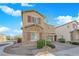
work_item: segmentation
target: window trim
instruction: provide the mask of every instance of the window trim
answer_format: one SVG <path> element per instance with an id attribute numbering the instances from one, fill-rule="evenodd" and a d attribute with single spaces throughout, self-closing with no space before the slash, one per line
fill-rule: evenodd
<path id="1" fill-rule="evenodd" d="M 31 35 L 31 41 L 35 41 L 39 40 L 39 36 L 38 33 L 34 32 L 32 32 Z M 36 37 L 37 35 L 37 40 L 34 36 L 34 40 L 33 38 L 34 34 L 33 36 L 34 33 Z"/>

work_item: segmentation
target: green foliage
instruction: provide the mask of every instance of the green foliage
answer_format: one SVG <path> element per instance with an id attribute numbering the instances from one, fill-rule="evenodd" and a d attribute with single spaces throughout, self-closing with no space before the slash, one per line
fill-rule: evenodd
<path id="1" fill-rule="evenodd" d="M 55 48 L 55 45 L 51 43 L 53 42 L 49 41 L 46 41 L 46 45 L 52 48 Z"/>
<path id="2" fill-rule="evenodd" d="M 37 41 L 37 48 L 41 49 L 42 48 L 45 46 L 45 43 L 47 47 L 48 46 L 52 48 L 55 48 L 55 44 L 54 46 L 51 41 L 45 40 L 44 40 L 41 39 Z"/>
<path id="3" fill-rule="evenodd" d="M 77 30 L 78 31 L 79 33 L 79 30 Z"/>
<path id="4" fill-rule="evenodd" d="M 41 39 L 37 41 L 37 48 L 39 48 L 39 49 L 44 47 L 45 45 L 45 40 Z"/>
<path id="5" fill-rule="evenodd" d="M 64 43 L 65 43 L 65 39 L 64 38 L 60 38 L 59 41 L 59 42 Z"/>
<path id="6" fill-rule="evenodd" d="M 69 42 L 74 45 L 79 45 L 79 42 Z"/>
<path id="7" fill-rule="evenodd" d="M 46 44 L 51 44 L 53 42 L 49 41 L 46 41 Z"/>
<path id="8" fill-rule="evenodd" d="M 46 45 L 52 48 L 55 48 L 55 45 L 53 44 L 48 44 Z"/>

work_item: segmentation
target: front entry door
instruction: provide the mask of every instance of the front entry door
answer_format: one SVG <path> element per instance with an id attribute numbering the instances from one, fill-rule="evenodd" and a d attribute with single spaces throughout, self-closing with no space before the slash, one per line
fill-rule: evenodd
<path id="1" fill-rule="evenodd" d="M 57 41 L 57 35 L 54 36 L 54 41 Z"/>

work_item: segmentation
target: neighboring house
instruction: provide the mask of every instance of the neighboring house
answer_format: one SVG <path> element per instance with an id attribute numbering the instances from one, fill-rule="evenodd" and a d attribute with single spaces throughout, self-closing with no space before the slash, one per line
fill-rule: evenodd
<path id="1" fill-rule="evenodd" d="M 55 31 L 57 36 L 57 39 L 59 39 L 63 37 L 66 41 L 79 41 L 79 30 L 78 32 L 79 23 L 77 21 L 74 21 L 67 23 L 63 25 L 56 27 L 56 29 L 55 30 L 57 31 Z"/>
<path id="2" fill-rule="evenodd" d="M 4 42 L 7 41 L 7 37 L 4 35 L 0 35 L 0 42 Z"/>
<path id="3" fill-rule="evenodd" d="M 29 41 L 34 42 L 40 39 L 48 39 L 52 41 L 59 41 L 57 40 L 63 37 L 66 41 L 79 41 L 79 32 L 78 27 L 79 23 L 77 21 L 73 21 L 57 27 L 55 27 L 51 25 L 46 24 L 44 21 L 45 21 L 45 17 L 41 14 L 38 12 L 34 10 L 30 10 L 28 11 L 22 11 L 22 20 L 23 26 L 22 24 L 23 37 L 22 41 L 25 42 L 31 42 Z"/>
<path id="4" fill-rule="evenodd" d="M 13 36 L 7 36 L 7 40 L 9 41 L 13 41 L 18 42 L 16 41 L 20 38 L 22 41 L 22 35 L 17 35 Z"/>
<path id="5" fill-rule="evenodd" d="M 28 11 L 22 11 L 22 19 L 23 27 L 22 25 L 23 35 L 23 40 L 21 41 L 25 42 L 32 41 L 34 42 L 40 39 L 48 39 L 52 41 L 56 41 L 55 28 L 54 26 L 49 25 L 44 22 L 45 17 L 41 14 L 38 12 L 34 10 L 30 10 Z"/>

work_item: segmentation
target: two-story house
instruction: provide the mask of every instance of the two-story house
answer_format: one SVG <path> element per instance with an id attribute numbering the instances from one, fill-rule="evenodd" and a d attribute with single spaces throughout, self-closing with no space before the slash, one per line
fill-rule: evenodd
<path id="1" fill-rule="evenodd" d="M 45 17 L 41 14 L 38 12 L 34 10 L 31 10 L 27 11 L 22 11 L 22 19 L 23 27 L 22 25 L 23 35 L 23 40 L 21 41 L 26 42 L 31 42 L 29 41 L 34 42 L 40 39 L 49 39 L 53 41 L 56 40 L 55 29 L 55 27 L 47 24 L 44 22 Z"/>
<path id="2" fill-rule="evenodd" d="M 56 27 L 55 32 L 57 36 L 57 40 L 58 39 L 63 37 L 66 41 L 77 41 L 75 42 L 79 41 L 79 28 L 78 30 L 79 26 L 79 23 L 77 21 L 74 21 L 67 23 L 63 25 Z"/>
<path id="3" fill-rule="evenodd" d="M 55 27 L 51 25 L 46 24 L 44 21 L 45 17 L 41 14 L 38 12 L 34 10 L 30 10 L 28 11 L 22 11 L 22 20 L 23 26 L 22 24 L 23 37 L 22 41 L 25 42 L 36 42 L 37 40 L 44 39 L 48 39 L 52 41 L 59 41 L 57 40 L 63 37 L 66 41 L 79 41 L 79 29 L 78 31 L 79 25 L 78 27 L 79 23 L 77 21 L 73 21 L 60 26 Z"/>

